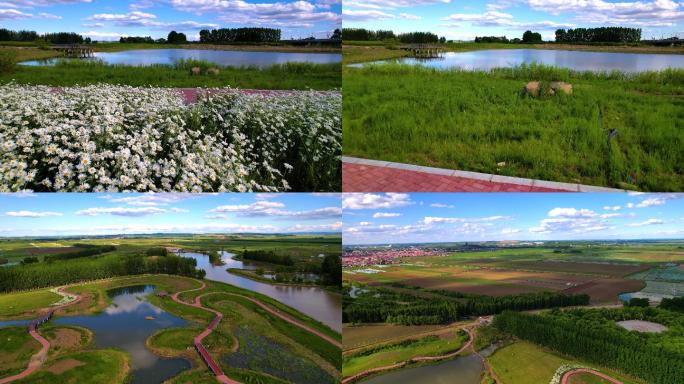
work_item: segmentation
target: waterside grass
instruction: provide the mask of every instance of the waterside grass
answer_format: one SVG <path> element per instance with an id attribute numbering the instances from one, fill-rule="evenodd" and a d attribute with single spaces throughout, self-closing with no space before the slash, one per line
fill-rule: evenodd
<path id="1" fill-rule="evenodd" d="M 631 74 L 622 72 L 580 72 L 541 65 L 529 65 L 490 71 L 441 70 L 400 64 L 380 64 L 354 68 L 344 68 L 343 135 L 345 155 L 521 177 L 652 191 L 671 191 L 684 189 L 684 153 L 681 149 L 684 142 L 684 69 Z M 574 94 L 542 98 L 532 98 L 521 94 L 524 84 L 534 80 L 570 82 L 574 88 Z M 609 141 L 608 132 L 617 128 L 618 135 Z"/>

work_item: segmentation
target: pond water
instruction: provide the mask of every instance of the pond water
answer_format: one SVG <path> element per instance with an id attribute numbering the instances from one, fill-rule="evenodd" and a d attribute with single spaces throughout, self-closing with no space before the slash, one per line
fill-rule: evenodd
<path id="1" fill-rule="evenodd" d="M 482 360 L 477 356 L 473 354 L 462 357 L 436 364 L 398 370 L 379 376 L 374 377 L 360 382 L 364 384 L 394 384 L 398 383 L 407 384 L 480 384 L 481 375 L 483 368 Z"/>
<path id="2" fill-rule="evenodd" d="M 170 65 L 182 59 L 191 59 L 208 61 L 223 66 L 252 66 L 265 67 L 277 64 L 296 62 L 301 62 L 321 64 L 341 62 L 341 54 L 331 53 L 306 53 L 284 52 L 262 52 L 194 49 L 146 49 L 142 50 L 133 50 L 117 52 L 95 52 L 95 59 L 100 60 L 108 64 L 118 64 L 138 66 L 147 66 L 157 64 L 163 64 Z M 63 59 L 58 59 L 37 60 L 24 62 L 20 64 L 34 66 L 50 66 Z"/>
<path id="3" fill-rule="evenodd" d="M 396 62 L 414 65 L 418 64 L 428 67 L 440 69 L 460 68 L 468 70 L 490 70 L 494 68 L 508 68 L 525 64 L 537 63 L 580 71 L 608 71 L 617 70 L 628 72 L 656 71 L 671 68 L 684 68 L 684 55 L 668 54 L 649 54 L 553 50 L 531 49 L 504 49 L 500 50 L 486 50 L 466 52 L 447 52 L 442 58 L 430 59 L 404 58 L 381 62 Z M 359 64 L 353 66 L 362 66 L 368 64 Z"/>
<path id="4" fill-rule="evenodd" d="M 227 265 L 215 266 L 211 264 L 207 255 L 193 252 L 180 252 L 180 256 L 196 259 L 198 267 L 206 272 L 206 279 L 223 282 L 266 295 L 284 304 L 292 307 L 325 324 L 336 331 L 341 332 L 341 310 L 342 300 L 341 295 L 332 293 L 317 287 L 308 287 L 284 285 L 273 285 L 257 281 L 227 272 L 229 265 L 235 265 L 236 260 L 232 260 L 234 254 L 222 251 L 222 259 Z"/>
<path id="5" fill-rule="evenodd" d="M 82 326 L 94 332 L 94 343 L 97 348 L 116 348 L 131 354 L 131 378 L 128 382 L 132 384 L 155 383 L 161 383 L 183 371 L 191 368 L 191 364 L 188 360 L 177 358 L 161 358 L 150 351 L 145 344 L 146 339 L 159 329 L 184 326 L 188 323 L 183 319 L 170 314 L 151 304 L 143 299 L 153 291 L 153 286 L 133 286 L 108 291 L 113 303 L 98 315 L 88 316 L 61 317 L 54 320 L 53 324 Z M 145 319 L 150 316 L 152 320 Z"/>

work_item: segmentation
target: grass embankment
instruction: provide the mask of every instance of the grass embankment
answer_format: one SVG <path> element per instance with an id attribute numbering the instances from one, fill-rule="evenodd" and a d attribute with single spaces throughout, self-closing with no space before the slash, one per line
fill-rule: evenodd
<path id="1" fill-rule="evenodd" d="M 36 67 L 15 65 L 14 70 L 0 74 L 0 83 L 14 82 L 22 84 L 35 84 L 55 86 L 71 86 L 103 83 L 136 86 L 181 87 L 227 87 L 252 89 L 293 90 L 304 90 L 308 89 L 321 90 L 337 89 L 341 87 L 341 64 L 324 64 L 294 63 L 278 64 L 263 68 L 253 66 L 239 67 L 221 67 L 204 62 L 189 62 L 173 65 L 130 66 L 126 65 L 110 65 L 95 61 L 61 61 L 53 66 Z M 192 75 L 191 68 L 196 66 L 218 68 L 218 74 L 210 74 L 203 70 L 201 75 Z"/>
<path id="2" fill-rule="evenodd" d="M 29 335 L 24 326 L 14 327 L 0 328 L 0 378 L 10 376 L 19 373 L 25 369 L 33 354 L 37 353 L 41 347 L 39 343 Z"/>
<path id="3" fill-rule="evenodd" d="M 498 350 L 492 355 L 488 357 L 488 361 L 496 374 L 505 384 L 531 384 L 548 383 L 551 379 L 556 371 L 561 365 L 568 364 L 578 364 L 596 369 L 624 382 L 626 384 L 639 384 L 643 382 L 630 378 L 611 370 L 590 365 L 586 365 L 580 361 L 566 358 L 528 342 L 519 341 Z"/>
<path id="4" fill-rule="evenodd" d="M 369 347 L 353 354 L 344 357 L 342 372 L 344 377 L 348 377 L 370 369 L 390 365 L 409 360 L 412 358 L 420 356 L 440 356 L 460 349 L 469 337 L 463 330 L 448 329 L 434 334 L 415 339 L 409 339 L 398 342 Z"/>
<path id="5" fill-rule="evenodd" d="M 538 65 L 526 66 L 489 72 L 427 69 L 422 67 L 387 64 L 344 69 L 343 141 L 345 155 L 440 167 L 539 179 L 655 191 L 675 191 L 684 189 L 684 152 L 680 148 L 684 138 L 684 70 L 671 70 L 638 74 L 578 72 Z M 533 80 L 570 82 L 574 87 L 574 94 L 542 98 L 522 97 L 521 90 L 526 83 Z M 618 129 L 618 135 L 608 144 L 608 129 Z"/>

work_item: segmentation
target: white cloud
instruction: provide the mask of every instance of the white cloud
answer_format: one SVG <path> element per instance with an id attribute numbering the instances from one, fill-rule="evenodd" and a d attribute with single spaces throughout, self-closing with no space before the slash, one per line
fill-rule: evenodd
<path id="1" fill-rule="evenodd" d="M 388 213 L 378 212 L 372 215 L 373 218 L 392 218 L 401 216 L 401 214 L 399 213 Z"/>
<path id="2" fill-rule="evenodd" d="M 210 210 L 211 212 L 219 215 L 208 216 L 211 218 L 226 218 L 226 213 L 236 213 L 242 217 L 277 217 L 290 219 L 307 220 L 315 220 L 335 218 L 340 218 L 342 214 L 341 208 L 337 207 L 328 207 L 305 211 L 292 211 L 282 210 L 285 206 L 283 203 L 265 200 L 257 200 L 255 203 L 238 205 L 223 205 Z"/>
<path id="3" fill-rule="evenodd" d="M 628 224 L 628 226 L 633 227 L 638 227 L 652 225 L 659 225 L 664 224 L 664 220 L 652 218 L 642 222 Z"/>
<path id="4" fill-rule="evenodd" d="M 459 22 L 468 22 L 475 26 L 486 27 L 506 27 L 510 29 L 544 29 L 548 30 L 560 28 L 571 28 L 575 25 L 566 23 L 558 23 L 550 21 L 524 22 L 515 21 L 513 15 L 495 10 L 490 10 L 481 14 L 453 14 L 441 19 L 446 22 L 446 26 L 460 25 Z"/>
<path id="5" fill-rule="evenodd" d="M 501 234 L 506 235 L 516 234 L 521 232 L 521 230 L 520 229 L 512 228 L 505 228 L 501 230 Z"/>
<path id="6" fill-rule="evenodd" d="M 603 208 L 604 210 L 617 211 L 621 209 L 621 206 L 604 206 Z"/>
<path id="7" fill-rule="evenodd" d="M 107 22 L 113 22 L 116 26 L 135 27 L 137 26 L 154 28 L 169 29 L 190 30 L 208 28 L 218 28 L 219 24 L 209 23 L 201 23 L 193 21 L 164 22 L 156 21 L 157 16 L 153 14 L 140 11 L 134 11 L 124 14 L 110 14 L 106 13 L 100 14 L 96 14 L 86 19 L 90 21 Z"/>
<path id="8" fill-rule="evenodd" d="M 571 13 L 577 15 L 576 19 L 584 23 L 641 26 L 670 26 L 679 21 L 684 20 L 684 13 L 681 9 L 681 4 L 671 0 L 637 1 L 628 1 L 610 2 L 603 0 L 527 0 L 528 5 L 534 10 L 547 12 L 553 15 L 558 15 Z"/>
<path id="9" fill-rule="evenodd" d="M 450 205 L 439 203 L 434 203 L 429 205 L 432 207 L 439 208 L 455 208 L 455 206 L 454 205 Z"/>
<path id="10" fill-rule="evenodd" d="M 151 192 L 132 196 L 128 196 L 126 193 L 122 198 L 120 195 L 106 195 L 99 197 L 114 203 L 121 203 L 134 206 L 156 206 L 172 204 L 191 199 L 200 198 L 207 195 L 205 194 L 179 193 L 153 193 Z"/>
<path id="11" fill-rule="evenodd" d="M 383 195 L 366 193 L 348 193 L 343 195 L 342 205 L 343 209 L 357 210 L 362 209 L 387 209 L 407 206 L 408 205 L 413 204 L 409 195 L 408 194 L 394 193 L 387 193 Z"/>
<path id="12" fill-rule="evenodd" d="M 422 18 L 422 17 L 417 15 L 406 13 L 400 13 L 399 16 L 399 18 L 407 20 L 421 20 Z"/>
<path id="13" fill-rule="evenodd" d="M 96 216 L 109 214 L 110 215 L 132 217 L 138 217 L 166 213 L 168 210 L 154 207 L 143 207 L 137 208 L 121 207 L 105 208 L 95 207 L 77 211 L 76 214 L 86 216 Z"/>
<path id="14" fill-rule="evenodd" d="M 555 208 L 548 212 L 548 216 L 553 217 L 579 218 L 589 218 L 594 217 L 597 215 L 594 211 L 587 209 L 563 208 Z"/>
<path id="15" fill-rule="evenodd" d="M 58 212 L 46 211 L 33 211 L 23 210 L 21 211 L 10 211 L 5 213 L 6 216 L 14 217 L 31 218 L 52 217 L 59 216 L 63 216 L 63 214 Z"/>
<path id="16" fill-rule="evenodd" d="M 344 9 L 342 13 L 345 20 L 350 21 L 358 21 L 381 20 L 387 20 L 396 18 L 396 16 L 392 14 L 376 10 L 352 10 Z"/>

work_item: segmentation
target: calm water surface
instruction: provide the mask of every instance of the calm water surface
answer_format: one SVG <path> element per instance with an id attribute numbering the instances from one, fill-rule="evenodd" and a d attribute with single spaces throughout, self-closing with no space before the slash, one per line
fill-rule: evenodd
<path id="1" fill-rule="evenodd" d="M 206 272 L 206 279 L 223 282 L 266 295 L 282 303 L 292 307 L 325 324 L 336 331 L 341 332 L 341 295 L 332 293 L 317 287 L 303 287 L 284 285 L 273 285 L 253 280 L 227 272 L 227 268 L 242 268 L 238 265 L 246 265 L 253 268 L 253 265 L 232 259 L 234 253 L 222 252 L 222 259 L 226 265 L 216 266 L 211 264 L 207 255 L 190 252 L 181 252 L 180 256 L 196 259 L 198 267 Z"/>
<path id="2" fill-rule="evenodd" d="M 93 316 L 60 317 L 53 321 L 54 324 L 75 325 L 87 328 L 94 332 L 94 343 L 97 348 L 115 348 L 123 350 L 131 355 L 131 384 L 154 384 L 161 383 L 183 371 L 191 368 L 190 362 L 184 359 L 177 358 L 169 359 L 160 357 L 151 352 L 145 345 L 146 339 L 159 329 L 184 326 L 188 323 L 180 318 L 170 314 L 151 304 L 143 299 L 153 291 L 153 286 L 137 286 L 116 289 L 109 292 L 113 303 L 101 313 Z M 145 320 L 149 316 L 153 320 Z"/>
<path id="3" fill-rule="evenodd" d="M 494 68 L 507 68 L 527 64 L 536 63 L 582 71 L 606 71 L 619 70 L 625 72 L 657 71 L 669 68 L 684 68 L 684 55 L 666 54 L 648 54 L 575 51 L 563 50 L 520 49 L 504 49 L 500 50 L 486 50 L 466 52 L 450 52 L 437 59 L 426 59 L 406 58 L 379 62 L 396 62 L 413 65 L 418 64 L 433 68 L 443 69 L 458 68 L 469 70 L 490 70 Z M 353 66 L 363 66 L 363 64 Z"/>
<path id="4" fill-rule="evenodd" d="M 320 64 L 341 62 L 341 54 L 331 53 L 306 53 L 284 52 L 260 52 L 238 51 L 193 49 L 147 49 L 143 50 L 134 50 L 118 52 L 96 52 L 94 57 L 108 64 L 118 64 L 138 66 L 147 66 L 157 64 L 163 64 L 170 65 L 182 59 L 192 59 L 208 61 L 223 66 L 255 66 L 264 67 L 276 64 L 295 62 L 315 63 Z M 39 66 L 54 65 L 57 61 L 65 59 L 48 59 L 23 62 L 24 65 Z"/>
<path id="5" fill-rule="evenodd" d="M 479 384 L 480 382 L 483 365 L 479 357 L 472 355 L 461 357 L 441 363 L 413 368 L 403 369 L 395 371 L 360 382 L 366 384 L 395 384 L 399 383 L 404 384 Z"/>

